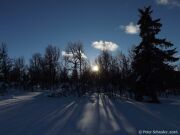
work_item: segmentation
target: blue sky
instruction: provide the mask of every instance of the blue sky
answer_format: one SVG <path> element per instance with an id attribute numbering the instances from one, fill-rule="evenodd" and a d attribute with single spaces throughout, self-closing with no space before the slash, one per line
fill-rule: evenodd
<path id="1" fill-rule="evenodd" d="M 126 53 L 129 48 L 134 44 L 137 44 L 141 41 L 137 34 L 131 34 L 124 31 L 130 23 L 136 24 L 139 18 L 138 13 L 138 8 L 141 8 L 145 6 L 151 5 L 154 11 L 153 16 L 155 19 L 160 18 L 163 25 L 162 30 L 158 37 L 166 37 L 174 43 L 180 52 L 180 41 L 179 37 L 180 33 L 180 2 L 177 0 L 0 0 L 0 42 L 4 42 L 7 44 L 10 57 L 15 57 L 24 56 L 26 60 L 29 60 L 33 53 L 37 52 L 44 53 L 45 47 L 50 44 L 57 46 L 63 51 L 69 41 L 81 41 L 84 45 L 85 52 L 88 58 L 93 59 L 99 54 L 99 50 L 92 47 L 93 42 L 102 40 L 114 43 L 119 46 L 117 49 Z"/>

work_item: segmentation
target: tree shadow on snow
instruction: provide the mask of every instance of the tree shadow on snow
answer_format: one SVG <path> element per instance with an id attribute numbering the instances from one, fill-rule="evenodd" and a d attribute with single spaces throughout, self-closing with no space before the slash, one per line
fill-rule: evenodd
<path id="1" fill-rule="evenodd" d="M 94 93 L 94 94 L 81 97 L 72 97 L 50 98 L 42 94 L 38 94 L 34 96 L 27 98 L 25 97 L 19 100 L 15 104 L 14 102 L 0 106 L 0 134 L 13 135 L 25 134 L 28 135 L 37 135 L 41 134 L 46 135 L 86 135 L 117 135 L 121 134 L 126 135 L 132 135 L 137 134 L 137 130 L 148 129 L 179 129 L 175 124 L 179 124 L 178 121 L 174 121 L 166 122 L 170 119 L 165 119 L 167 113 L 163 113 L 154 105 L 148 105 L 137 102 L 114 100 L 103 94 Z M 163 111 L 165 111 L 165 107 Z"/>

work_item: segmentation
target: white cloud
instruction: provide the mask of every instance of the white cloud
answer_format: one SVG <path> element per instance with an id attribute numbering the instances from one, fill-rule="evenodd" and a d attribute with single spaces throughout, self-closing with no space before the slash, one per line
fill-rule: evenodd
<path id="1" fill-rule="evenodd" d="M 87 58 L 87 56 L 83 53 L 81 53 L 82 58 L 88 59 Z"/>
<path id="2" fill-rule="evenodd" d="M 176 0 L 156 0 L 157 4 L 162 5 L 167 5 L 173 7 L 180 7 L 180 1 Z"/>
<path id="3" fill-rule="evenodd" d="M 73 56 L 72 53 L 68 53 L 64 51 L 62 51 L 62 56 L 65 57 L 72 57 Z"/>
<path id="4" fill-rule="evenodd" d="M 165 5 L 169 4 L 169 0 L 156 0 L 157 4 L 164 5 Z"/>
<path id="5" fill-rule="evenodd" d="M 95 41 L 92 43 L 92 47 L 94 47 L 95 48 L 103 51 L 104 50 L 113 51 L 117 50 L 118 46 L 118 45 L 112 42 L 104 41 L 100 40 L 102 41 Z"/>
<path id="6" fill-rule="evenodd" d="M 137 25 L 132 22 L 129 23 L 129 24 L 125 26 L 123 25 L 120 26 L 121 29 L 125 31 L 125 33 L 130 34 L 137 34 L 139 31 L 139 25 Z"/>
<path id="7" fill-rule="evenodd" d="M 62 55 L 63 57 L 67 57 L 72 58 L 73 56 L 73 54 L 72 53 L 68 53 L 64 51 L 62 51 Z M 88 57 L 83 53 L 81 53 L 82 58 L 86 59 Z M 75 55 L 76 55 L 76 54 L 75 53 Z"/>

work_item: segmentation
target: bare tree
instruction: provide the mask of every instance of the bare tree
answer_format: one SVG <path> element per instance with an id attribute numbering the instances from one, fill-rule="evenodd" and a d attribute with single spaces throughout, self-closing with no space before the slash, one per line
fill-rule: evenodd
<path id="1" fill-rule="evenodd" d="M 16 86 L 20 87 L 23 86 L 25 73 L 25 61 L 23 57 L 19 57 L 19 58 L 14 59 L 13 68 L 11 74 L 12 81 L 16 84 Z"/>
<path id="2" fill-rule="evenodd" d="M 66 52 L 65 52 L 66 54 L 64 56 L 69 63 L 71 66 L 72 64 L 72 70 L 76 70 L 74 69 L 78 70 L 79 68 L 79 77 L 81 77 L 82 72 L 83 64 L 85 61 L 86 56 L 85 56 L 83 48 L 83 44 L 80 42 L 73 42 L 75 43 L 70 42 L 69 44 L 68 42 L 68 47 L 66 48 Z"/>
<path id="3" fill-rule="evenodd" d="M 29 71 L 30 78 L 31 84 L 32 85 L 41 85 L 42 87 L 43 79 L 43 75 L 44 77 L 43 72 L 43 59 L 40 53 L 35 53 L 30 60 Z"/>
<path id="4" fill-rule="evenodd" d="M 59 68 L 60 52 L 59 48 L 55 47 L 51 45 L 49 45 L 46 49 L 44 59 L 44 65 L 46 77 L 46 83 L 50 86 L 54 86 L 57 81 L 59 70 L 58 72 Z"/>

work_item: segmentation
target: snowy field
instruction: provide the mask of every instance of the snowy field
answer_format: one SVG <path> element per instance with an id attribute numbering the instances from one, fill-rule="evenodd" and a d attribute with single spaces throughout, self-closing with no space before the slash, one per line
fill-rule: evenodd
<path id="1" fill-rule="evenodd" d="M 0 135 L 127 135 L 134 135 L 139 134 L 138 131 L 141 130 L 166 130 L 170 131 L 175 130 L 180 133 L 180 97 L 176 98 L 161 99 L 162 104 L 153 104 L 147 103 L 133 102 L 129 100 L 123 100 L 115 99 L 117 100 L 110 99 L 102 94 L 101 95 L 93 94 L 89 96 L 85 96 L 80 98 L 76 97 L 71 97 L 53 98 L 47 97 L 47 93 L 43 92 L 33 92 L 29 93 L 16 93 L 10 96 L 0 97 Z"/>

